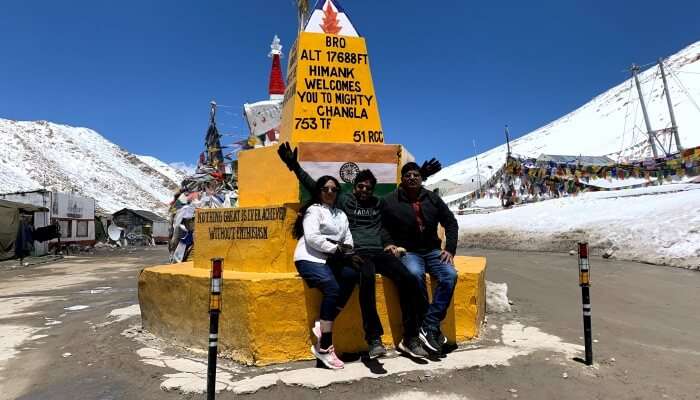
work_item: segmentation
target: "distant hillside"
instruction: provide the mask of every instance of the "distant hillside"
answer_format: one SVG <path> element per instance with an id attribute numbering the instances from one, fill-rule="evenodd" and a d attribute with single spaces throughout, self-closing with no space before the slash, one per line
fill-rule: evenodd
<path id="1" fill-rule="evenodd" d="M 576 110 L 546 125 L 511 142 L 511 149 L 514 154 L 535 158 L 541 154 L 568 155 L 607 155 L 614 160 L 623 159 L 638 159 L 651 156 L 651 150 L 646 141 L 645 127 L 636 88 L 629 79 L 596 97 Z M 665 63 L 667 72 L 673 72 L 668 79 L 682 144 L 686 147 L 700 146 L 700 41 L 667 58 Z M 639 75 L 653 130 L 670 127 L 670 119 L 658 68 L 654 66 Z M 477 175 L 476 161 L 473 156 L 445 168 L 428 181 L 429 186 L 445 179 L 469 188 Z M 480 176 L 488 178 L 491 171 L 488 166 L 495 171 L 505 163 L 507 149 L 505 144 L 478 155 Z M 471 148 L 468 144 L 463 143 L 464 148 Z"/>
<path id="2" fill-rule="evenodd" d="M 162 214 L 185 174 L 150 156 L 139 156 L 132 154 L 109 141 L 91 129 L 66 126 L 43 121 L 30 122 L 0 119 L 0 193 L 34 190 L 42 188 L 67 192 L 71 191 L 96 199 L 97 205 L 102 211 L 113 212 L 125 207 L 147 210 Z"/>

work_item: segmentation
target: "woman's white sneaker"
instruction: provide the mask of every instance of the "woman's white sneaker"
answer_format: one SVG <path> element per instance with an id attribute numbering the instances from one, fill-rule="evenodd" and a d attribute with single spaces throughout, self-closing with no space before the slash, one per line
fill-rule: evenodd
<path id="1" fill-rule="evenodd" d="M 315 357 L 323 363 L 327 368 L 332 369 L 340 369 L 344 368 L 344 363 L 336 356 L 333 345 L 325 350 L 318 348 L 314 345 L 311 345 L 311 350 Z"/>

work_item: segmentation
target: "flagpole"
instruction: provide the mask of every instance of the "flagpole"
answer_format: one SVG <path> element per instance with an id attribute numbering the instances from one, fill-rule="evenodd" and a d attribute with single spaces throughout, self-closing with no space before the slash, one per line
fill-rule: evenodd
<path id="1" fill-rule="evenodd" d="M 297 0 L 298 11 L 299 25 L 299 31 L 301 32 L 304 28 L 306 24 L 309 12 L 309 7 L 308 0 Z"/>
<path id="2" fill-rule="evenodd" d="M 215 124 L 215 119 L 217 108 L 217 104 L 215 100 L 212 100 L 210 103 L 210 122 L 211 124 Z"/>
<path id="3" fill-rule="evenodd" d="M 478 190 L 479 192 L 481 188 L 480 173 L 479 165 L 478 160 L 478 156 L 476 148 L 475 139 L 473 139 L 473 144 L 476 162 L 477 170 L 477 178 Z"/>
<path id="4" fill-rule="evenodd" d="M 510 144 L 509 137 L 509 132 L 508 125 L 505 125 L 505 133 L 507 145 L 507 157 L 510 158 L 511 154 Z"/>
<path id="5" fill-rule="evenodd" d="M 507 155 L 504 172 L 504 177 L 502 180 L 502 192 L 504 196 L 507 192 L 505 186 L 506 185 L 510 185 L 511 176 L 507 173 L 508 169 L 508 165 L 510 161 L 511 154 L 508 125 L 506 123 L 505 128 L 505 132 L 507 147 Z M 502 197 L 501 201 L 503 206 L 506 207 Z"/>

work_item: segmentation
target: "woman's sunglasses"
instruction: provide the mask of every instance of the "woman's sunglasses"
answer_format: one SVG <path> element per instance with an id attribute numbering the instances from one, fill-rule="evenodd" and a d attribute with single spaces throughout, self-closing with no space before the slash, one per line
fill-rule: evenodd
<path id="1" fill-rule="evenodd" d="M 335 187 L 322 187 L 321 190 L 322 192 L 329 193 L 337 193 L 339 190 L 339 188 Z"/>

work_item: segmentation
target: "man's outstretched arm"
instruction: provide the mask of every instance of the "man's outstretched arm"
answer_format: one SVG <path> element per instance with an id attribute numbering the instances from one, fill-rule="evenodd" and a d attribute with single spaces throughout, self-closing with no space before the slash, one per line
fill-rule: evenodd
<path id="1" fill-rule="evenodd" d="M 291 149 L 290 143 L 286 142 L 280 145 L 277 151 L 280 158 L 283 161 L 290 171 L 294 172 L 300 182 L 305 189 L 311 193 L 313 192 L 316 182 L 310 175 L 303 170 L 298 161 L 298 148 Z"/>
<path id="2" fill-rule="evenodd" d="M 421 176 L 423 180 L 424 180 L 433 175 L 441 170 L 441 163 L 437 159 L 433 158 L 430 160 L 424 162 L 420 169 Z"/>

